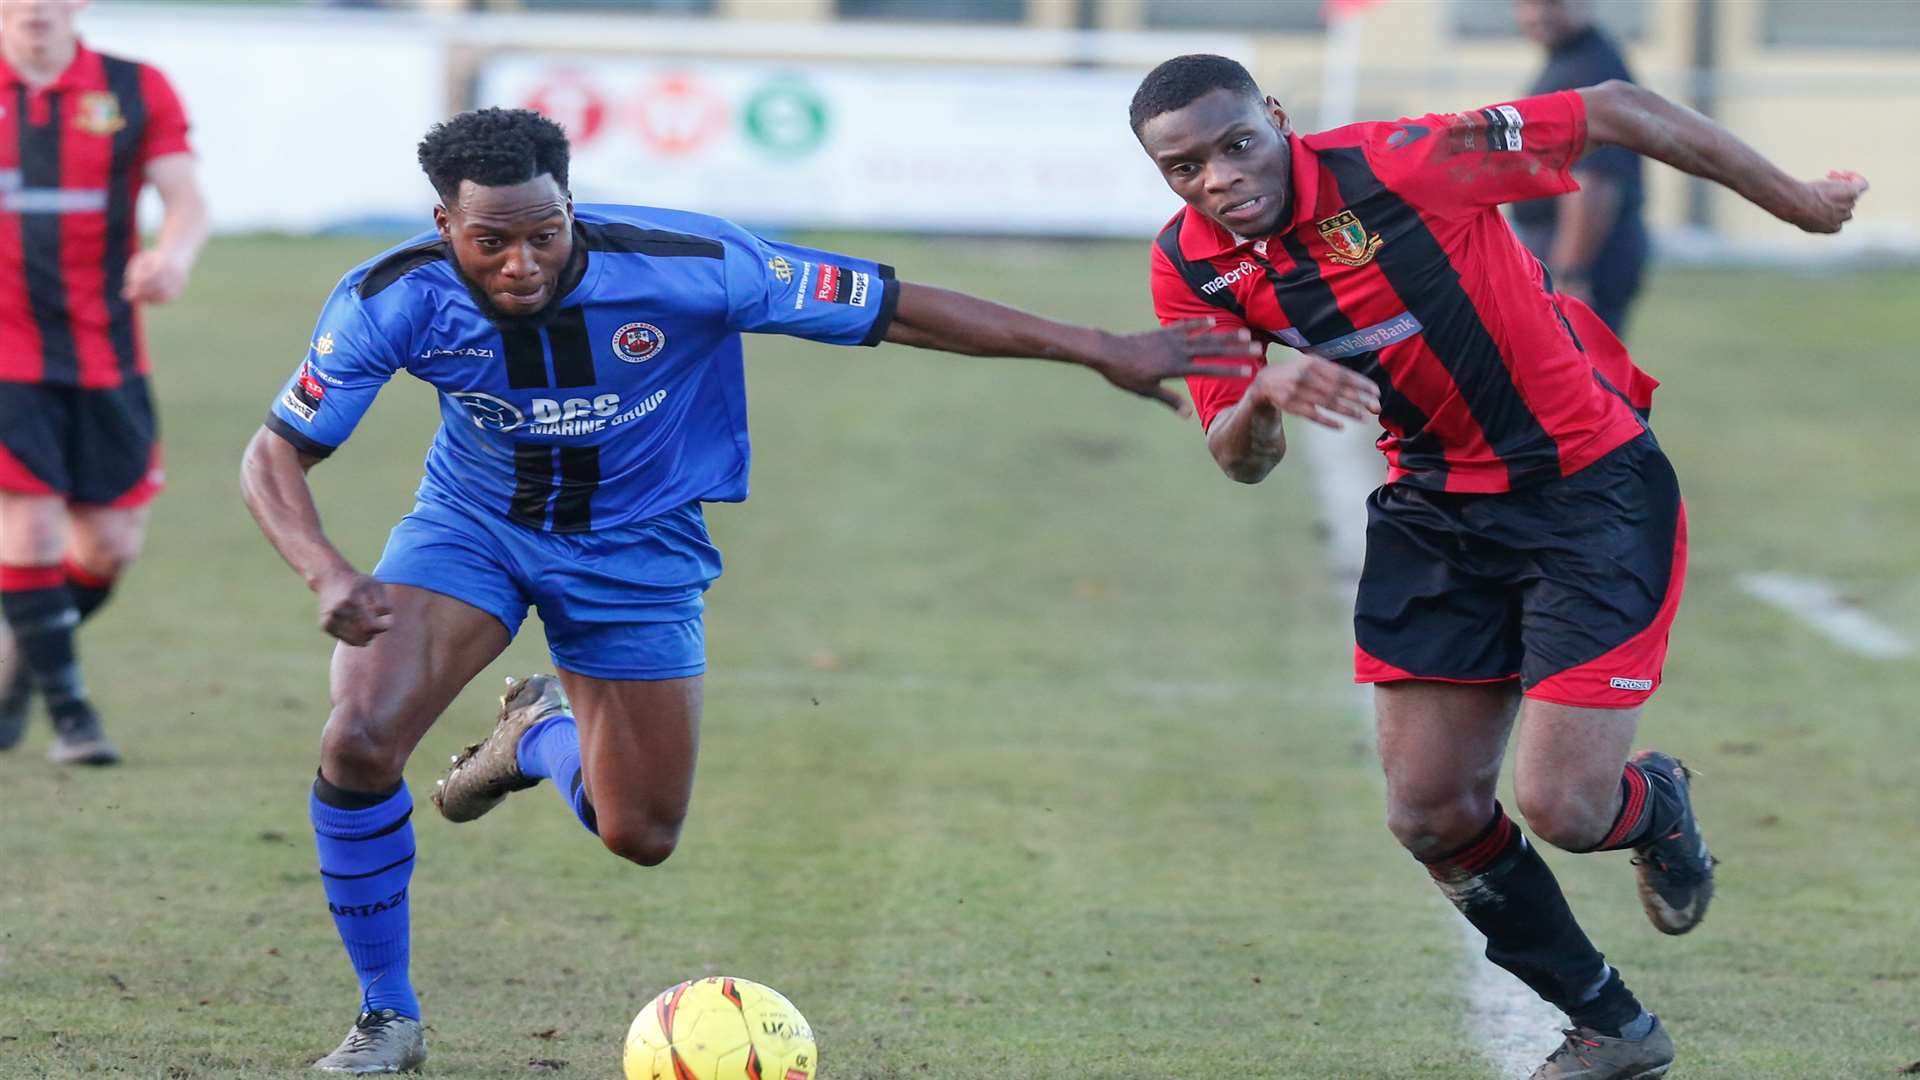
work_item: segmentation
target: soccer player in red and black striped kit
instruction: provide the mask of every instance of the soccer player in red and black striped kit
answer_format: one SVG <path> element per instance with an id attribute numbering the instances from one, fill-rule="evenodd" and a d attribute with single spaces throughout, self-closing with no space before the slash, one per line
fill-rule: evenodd
<path id="1" fill-rule="evenodd" d="M 164 77 L 153 67 L 88 50 L 79 42 L 73 22 L 85 0 L 9 0 L 0 6 L 0 606 L 11 635 L 0 634 L 0 750 L 18 743 L 34 690 L 46 699 L 56 733 L 48 756 L 56 762 L 101 765 L 120 760 L 87 696 L 73 649 L 75 629 L 106 600 L 119 573 L 136 557 L 144 538 L 148 503 L 162 485 L 145 350 L 136 305 L 170 300 L 181 292 L 207 232 L 205 204 L 197 184 L 183 109 Z M 141 251 L 134 205 L 147 182 L 160 194 L 166 212 L 156 246 Z"/>
<path id="2" fill-rule="evenodd" d="M 1571 166 L 1595 146 L 1621 146 L 1725 185 L 1783 220 L 1812 232 L 1837 232 L 1867 184 L 1853 173 L 1796 181 L 1715 123 L 1622 81 L 1471 110 L 1299 135 L 1239 63 L 1216 56 L 1180 56 L 1149 73 L 1131 104 L 1132 129 L 1185 207 L 1159 236 L 1152 252 L 1152 294 L 1163 321 L 1208 316 L 1298 351 L 1245 377 L 1188 380 L 1214 458 L 1234 481 L 1258 483 L 1284 456 L 1283 414 L 1332 426 L 1378 413 L 1388 481 L 1370 496 L 1366 557 L 1355 606 L 1357 681 L 1373 684 L 1391 830 L 1487 941 L 1487 956 L 1570 1016 L 1574 1026 L 1534 1080 L 1633 1080 L 1665 1074 L 1673 1043 L 1584 935 L 1546 864 L 1494 799 L 1502 759 L 1517 722 L 1517 807 L 1536 836 L 1566 851 L 1635 850 L 1643 904 L 1658 930 L 1683 934 L 1700 920 L 1712 891 L 1712 861 L 1691 808 L 1687 770 L 1663 752 L 1629 753 L 1642 705 L 1656 688 L 1685 570 L 1686 522 L 1674 474 L 1636 406 L 1651 388 L 1609 334 L 1601 349 L 1580 335 L 1599 321 L 1563 297 L 1496 210 L 1499 204 L 1574 190 Z"/>

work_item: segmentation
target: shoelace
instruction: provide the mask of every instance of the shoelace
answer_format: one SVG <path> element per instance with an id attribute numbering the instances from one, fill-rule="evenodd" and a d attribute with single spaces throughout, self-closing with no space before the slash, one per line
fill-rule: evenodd
<path id="1" fill-rule="evenodd" d="M 347 1041 L 347 1048 L 350 1052 L 366 1050 L 374 1047 L 397 1017 L 397 1013 L 382 1011 L 381 1013 L 363 1012 L 357 1019 Z"/>

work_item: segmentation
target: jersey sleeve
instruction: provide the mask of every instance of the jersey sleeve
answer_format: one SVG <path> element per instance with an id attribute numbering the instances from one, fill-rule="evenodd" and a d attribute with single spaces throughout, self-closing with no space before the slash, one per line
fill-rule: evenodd
<path id="1" fill-rule="evenodd" d="M 744 332 L 785 334 L 831 344 L 874 346 L 880 343 L 892 322 L 898 302 L 898 283 L 890 266 L 848 256 L 767 240 L 743 231 L 731 231 L 723 237 L 729 328 Z"/>
<path id="2" fill-rule="evenodd" d="M 1202 300 L 1157 244 L 1153 250 L 1151 268 L 1151 288 L 1156 316 L 1163 326 L 1195 318 L 1212 318 L 1217 326 L 1224 328 L 1247 328 L 1248 324 L 1240 316 Z M 1186 382 L 1195 412 L 1205 431 L 1217 414 L 1240 401 L 1253 380 L 1252 374 L 1241 376 L 1187 376 Z M 1234 363 L 1245 363 L 1246 357 L 1238 356 L 1230 358 Z M 1255 361 L 1254 372 L 1265 365 L 1265 359 Z"/>
<path id="3" fill-rule="evenodd" d="M 1499 204 L 1567 193 L 1579 189 L 1571 170 L 1585 148 L 1587 130 L 1584 100 L 1574 91 L 1563 91 L 1458 113 L 1437 114 L 1376 126 L 1365 142 L 1365 153 L 1376 174 L 1411 204 L 1444 217 L 1469 215 Z"/>
<path id="4" fill-rule="evenodd" d="M 188 135 L 189 125 L 183 105 L 166 77 L 155 67 L 143 66 L 141 70 L 141 88 L 145 103 L 147 118 L 141 157 L 142 163 L 171 154 L 191 151 Z"/>
<path id="5" fill-rule="evenodd" d="M 270 406 L 266 425 L 305 454 L 325 458 L 346 441 L 377 394 L 400 366 L 405 346 L 396 344 L 366 311 L 353 286 L 343 280 L 324 307 L 307 354 Z"/>

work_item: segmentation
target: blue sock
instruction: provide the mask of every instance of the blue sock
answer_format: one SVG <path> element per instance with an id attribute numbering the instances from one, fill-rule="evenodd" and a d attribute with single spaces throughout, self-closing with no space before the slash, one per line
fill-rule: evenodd
<path id="1" fill-rule="evenodd" d="M 520 771 L 528 777 L 552 779 L 556 788 L 588 831 L 597 834 L 597 820 L 595 811 L 584 790 L 577 726 L 573 716 L 559 715 L 541 720 L 529 728 L 518 744 L 516 755 Z"/>
<path id="2" fill-rule="evenodd" d="M 409 1019 L 421 1019 L 420 1006 L 409 976 L 410 942 L 408 891 L 415 853 L 411 795 L 404 783 L 385 796 L 345 791 L 317 777 L 309 803 L 325 894 L 337 928 L 361 985 L 364 1010 L 392 1009 Z"/>

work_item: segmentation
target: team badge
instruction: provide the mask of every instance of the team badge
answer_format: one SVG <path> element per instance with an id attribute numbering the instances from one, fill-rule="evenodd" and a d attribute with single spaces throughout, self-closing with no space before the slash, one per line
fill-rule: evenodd
<path id="1" fill-rule="evenodd" d="M 635 364 L 643 363 L 653 358 L 665 347 L 666 335 L 658 326 L 644 322 L 631 322 L 621 326 L 613 335 L 612 346 L 617 356 L 625 362 Z"/>
<path id="2" fill-rule="evenodd" d="M 333 335 L 329 332 L 323 334 L 312 343 L 312 348 L 316 355 L 323 356 L 330 355 L 334 349 Z"/>
<path id="3" fill-rule="evenodd" d="M 1370 262 L 1384 242 L 1382 238 L 1369 235 L 1365 227 L 1351 210 L 1343 210 L 1338 214 L 1317 223 L 1318 231 L 1331 249 L 1331 256 L 1334 261 L 1344 265 L 1358 267 Z"/>
<path id="4" fill-rule="evenodd" d="M 792 279 L 792 268 L 790 263 L 782 257 L 775 255 L 767 264 L 777 280 L 782 284 L 789 284 Z"/>
<path id="5" fill-rule="evenodd" d="M 82 131 L 99 136 L 110 136 L 125 128 L 127 122 L 121 111 L 117 96 L 110 92 L 88 92 L 79 97 L 75 110 L 74 124 Z"/>

